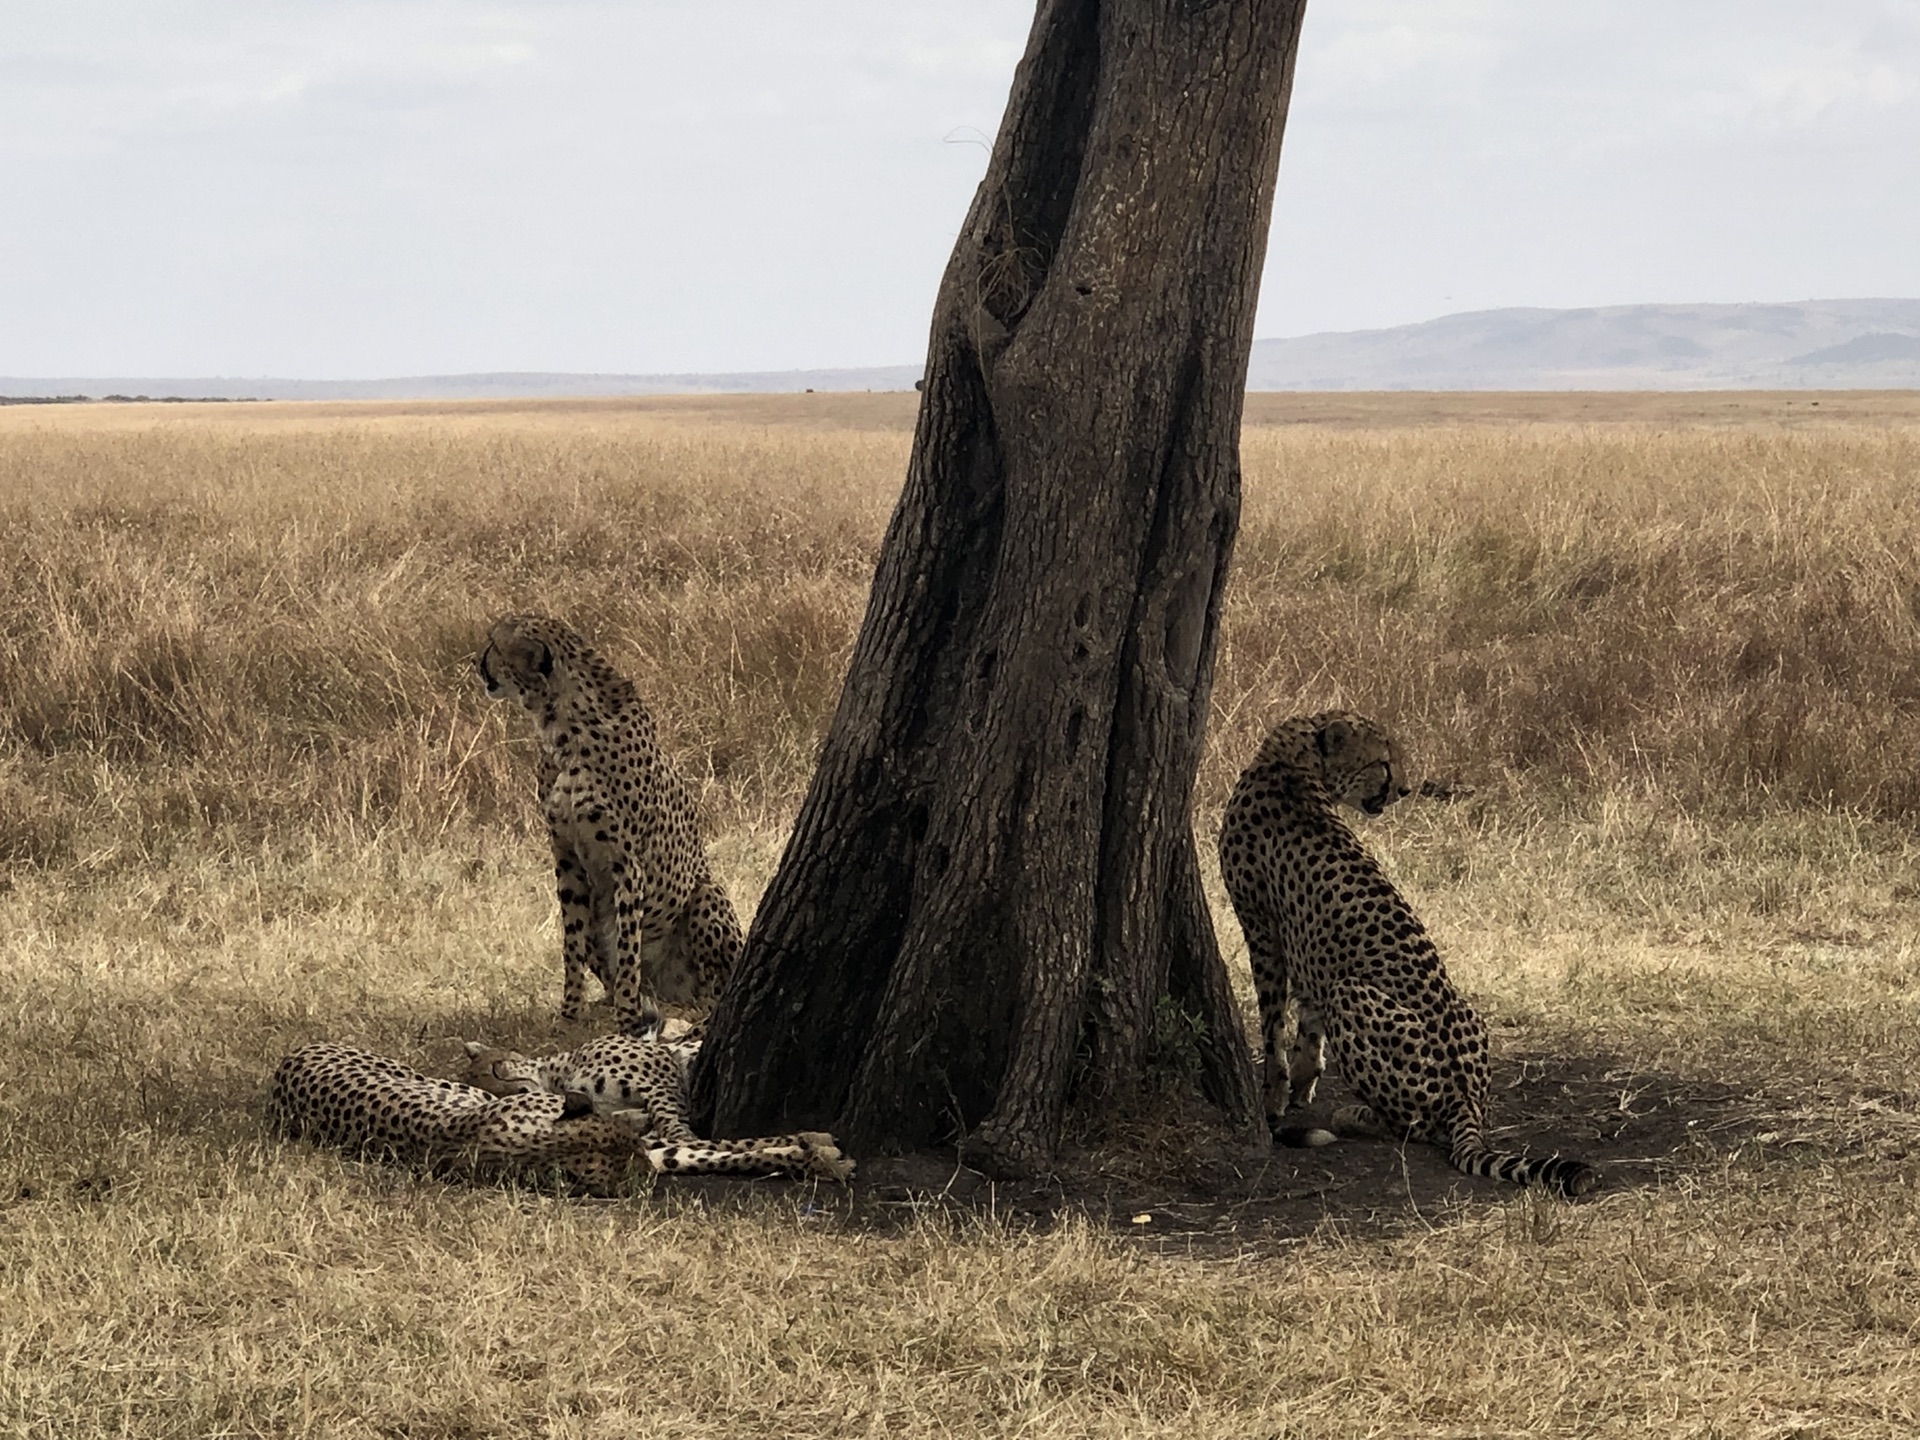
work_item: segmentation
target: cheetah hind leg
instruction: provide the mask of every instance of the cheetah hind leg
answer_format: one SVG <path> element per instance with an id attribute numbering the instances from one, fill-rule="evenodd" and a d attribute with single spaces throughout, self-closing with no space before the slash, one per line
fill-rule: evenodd
<path id="1" fill-rule="evenodd" d="M 1335 1106 L 1324 1117 L 1324 1125 L 1289 1126 L 1274 1131 L 1275 1142 L 1293 1148 L 1313 1148 L 1332 1144 L 1342 1139 L 1365 1138 L 1401 1143 L 1413 1137 L 1382 1120 L 1374 1109 L 1365 1103 L 1354 1102 Z"/>
<path id="2" fill-rule="evenodd" d="M 1484 1068 L 1465 1075 L 1451 1075 L 1415 1065 L 1399 1079 L 1401 1094 L 1382 1097 L 1391 1119 L 1366 1104 L 1339 1107 L 1332 1120 L 1333 1129 L 1340 1135 L 1366 1135 L 1395 1141 L 1437 1144 L 1448 1149 L 1450 1165 L 1464 1173 L 1524 1185 L 1538 1185 L 1572 1199 L 1588 1193 L 1600 1180 L 1600 1171 L 1582 1162 L 1557 1155 L 1539 1159 L 1489 1146 L 1484 1137 Z M 1377 989 L 1362 984 L 1343 987 L 1337 998 L 1341 1014 L 1371 1014 L 1383 1029 L 1408 1034 L 1421 1033 L 1420 1018 Z M 1343 1065 L 1351 1080 L 1354 1070 L 1343 1058 Z M 1476 1064 L 1485 1065 L 1483 1050 Z"/>
<path id="3" fill-rule="evenodd" d="M 842 1152 L 832 1136 L 823 1132 L 803 1132 L 793 1135 L 740 1140 L 702 1140 L 689 1143 L 658 1144 L 648 1148 L 648 1160 L 661 1174 L 766 1174 L 813 1175 L 844 1184 L 851 1181 L 856 1163 Z"/>
<path id="4" fill-rule="evenodd" d="M 1324 1126 L 1303 1124 L 1275 1129 L 1276 1142 L 1296 1149 L 1329 1145 L 1341 1138 L 1366 1138 L 1402 1142 L 1410 1138 L 1433 1139 L 1424 1129 L 1417 1136 L 1389 1124 L 1368 1104 L 1356 1102 L 1333 1106 Z M 1327 1029 L 1319 1010 L 1302 1001 L 1298 1026 L 1298 1037 L 1291 1053 L 1290 1084 L 1296 1110 L 1310 1106 L 1326 1067 Z M 1375 995 L 1375 1003 L 1389 1006 L 1391 1002 Z"/>
<path id="5" fill-rule="evenodd" d="M 1304 1138 L 1291 1143 L 1322 1146 L 1341 1138 L 1368 1138 L 1400 1143 L 1411 1141 L 1444 1143 L 1423 1105 L 1414 1111 L 1408 1124 L 1394 1124 L 1366 1102 L 1357 1101 L 1334 1106 L 1326 1117 L 1325 1128 L 1299 1130 Z M 1422 1025 L 1418 1016 L 1372 985 L 1343 982 L 1336 990 L 1332 1008 L 1335 1015 L 1375 1014 L 1383 1026 L 1407 1034 L 1418 1033 Z M 1293 1059 L 1294 1084 L 1310 1098 L 1324 1070 L 1329 1037 L 1323 1013 L 1303 1003 L 1300 1025 L 1301 1038 Z M 1346 1071 L 1350 1084 L 1354 1077 L 1350 1065 Z"/>
<path id="6" fill-rule="evenodd" d="M 1289 1113 L 1310 1107 L 1325 1069 L 1326 1029 L 1318 1011 L 1303 1001 L 1299 1007 L 1298 1025 L 1288 1055 L 1287 1109 Z M 1314 1148 L 1334 1143 L 1337 1137 L 1335 1130 L 1313 1125 L 1274 1124 L 1269 1122 L 1276 1142 L 1291 1148 Z"/>

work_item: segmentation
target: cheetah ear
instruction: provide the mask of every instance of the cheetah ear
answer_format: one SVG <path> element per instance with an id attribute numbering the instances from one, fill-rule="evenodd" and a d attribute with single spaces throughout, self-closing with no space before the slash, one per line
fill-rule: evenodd
<path id="1" fill-rule="evenodd" d="M 487 1048 L 479 1042 L 469 1040 L 463 1042 L 469 1058 L 477 1058 Z"/>
<path id="2" fill-rule="evenodd" d="M 1334 719 L 1320 729 L 1316 735 L 1316 746 L 1323 758 L 1337 748 L 1344 746 L 1352 738 L 1352 728 L 1345 720 Z"/>
<path id="3" fill-rule="evenodd" d="M 582 1091 L 565 1091 L 563 1095 L 562 1119 L 578 1119 L 593 1114 L 593 1103 L 591 1095 Z"/>

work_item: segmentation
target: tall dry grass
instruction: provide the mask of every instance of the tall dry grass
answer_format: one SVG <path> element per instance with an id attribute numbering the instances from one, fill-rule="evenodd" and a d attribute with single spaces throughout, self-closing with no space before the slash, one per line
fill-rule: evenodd
<path id="1" fill-rule="evenodd" d="M 1298 698 L 1334 690 L 1401 723 L 1436 768 L 1578 791 L 1653 789 L 1693 810 L 1720 813 L 1765 804 L 1836 806 L 1907 819 L 1920 815 L 1920 775 L 1911 764 L 1920 729 L 1920 430 L 1910 426 L 1785 430 L 1595 428 L 1451 429 L 1396 433 L 1250 432 L 1245 447 L 1250 484 L 1222 659 L 1216 749 L 1241 756 L 1268 715 Z"/>
<path id="2" fill-rule="evenodd" d="M 889 439 L 583 433 L 552 437 L 428 429 L 398 434 L 356 429 L 237 435 L 188 429 L 137 434 L 36 432 L 0 441 L 0 523 L 10 540 L 0 558 L 0 855 L 45 865 L 118 855 L 141 863 L 218 835 L 236 844 L 304 842 L 314 834 L 388 832 L 441 837 L 472 825 L 526 824 L 525 773 L 504 717 L 483 704 L 469 667 L 488 620 L 509 608 L 567 615 L 610 649 L 650 696 L 672 748 L 709 788 L 716 823 L 726 825 L 786 803 L 800 786 L 852 632 L 900 446 Z"/>
<path id="3" fill-rule="evenodd" d="M 905 460 L 901 433 L 677 425 L 650 415 L 598 412 L 570 423 L 508 427 L 495 415 L 382 424 L 173 425 L 144 430 L 13 425 L 0 440 L 0 855 L 35 865 L 147 863 L 185 844 L 304 845 L 316 834 L 428 836 L 530 822 L 517 731 L 483 704 L 466 667 L 490 616 L 525 607 L 571 617 L 637 678 L 683 765 L 703 782 L 716 827 L 780 826 L 802 787 L 860 616 L 874 552 Z M 1306 427 L 1248 431 L 1246 511 L 1227 608 L 1201 808 L 1214 808 L 1266 725 L 1288 709 L 1337 701 L 1376 712 L 1404 732 L 1425 768 L 1548 794 L 1653 789 L 1698 812 L 1816 804 L 1905 820 L 1920 814 L 1920 666 L 1919 431 L 1861 425 L 1820 431 L 1458 426 L 1386 433 Z"/>

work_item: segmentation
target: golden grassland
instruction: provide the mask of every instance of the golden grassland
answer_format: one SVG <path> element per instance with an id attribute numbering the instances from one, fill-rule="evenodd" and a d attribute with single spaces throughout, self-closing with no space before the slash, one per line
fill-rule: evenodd
<path id="1" fill-rule="evenodd" d="M 911 395 L 517 405 L 117 406 L 0 409 L 0 1433 L 27 1435 L 1371 1435 L 1596 1434 L 1908 1436 L 1920 1428 L 1920 778 L 1920 400 L 1913 396 L 1253 398 L 1245 440 L 1246 503 L 1195 822 L 1207 846 L 1233 774 L 1275 716 L 1338 702 L 1390 721 L 1424 772 L 1475 787 L 1468 801 L 1400 806 L 1367 830 L 1513 1054 L 1630 1057 L 1636 1069 L 1738 1086 L 1756 1123 L 1618 1173 L 1595 1201 L 1573 1207 L 1480 1187 L 1439 1209 L 1388 1194 L 1330 1199 L 1323 1225 L 1187 1248 L 1093 1214 L 1046 1230 L 933 1207 L 878 1228 L 800 1186 L 656 1192 L 617 1203 L 446 1185 L 273 1142 L 258 1101 L 277 1055 L 318 1035 L 353 1040 L 445 1070 L 457 1036 L 553 1039 L 558 942 L 523 727 L 481 699 L 469 665 L 486 620 L 515 607 L 570 616 L 637 679 L 701 796 L 721 874 L 749 908 L 773 867 L 834 697 L 909 442 Z M 1243 973 L 1237 928 L 1222 904 L 1218 929 Z"/>

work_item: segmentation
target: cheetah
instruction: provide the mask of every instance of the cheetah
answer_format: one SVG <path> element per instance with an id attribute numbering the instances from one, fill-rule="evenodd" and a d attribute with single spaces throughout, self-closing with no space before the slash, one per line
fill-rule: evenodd
<path id="1" fill-rule="evenodd" d="M 668 1042 L 645 1036 L 617 1034 L 594 1039 L 573 1050 L 545 1057 L 529 1057 L 467 1041 L 470 1062 L 467 1080 L 474 1086 L 505 1097 L 534 1094 L 562 1097 L 621 1127 L 644 1144 L 649 1161 L 660 1173 L 716 1168 L 719 1157 L 731 1157 L 743 1168 L 754 1167 L 796 1174 L 810 1173 L 843 1182 L 850 1180 L 856 1164 L 841 1152 L 831 1135 L 818 1132 L 739 1140 L 702 1140 L 687 1123 L 686 1066 L 699 1041 Z"/>
<path id="2" fill-rule="evenodd" d="M 1408 793 L 1395 744 L 1377 724 L 1349 711 L 1330 711 L 1279 722 L 1237 782 L 1223 821 L 1218 850 L 1224 879 L 1247 941 L 1257 989 L 1265 1056 L 1265 1105 L 1269 1126 L 1284 1143 L 1325 1143 L 1327 1132 L 1287 1127 L 1288 1111 L 1310 1105 L 1328 1053 L 1364 1103 L 1337 1112 L 1333 1129 L 1444 1145 L 1455 1169 L 1580 1196 L 1597 1184 L 1599 1171 L 1572 1158 L 1531 1159 L 1492 1148 L 1484 1138 L 1489 1050 L 1484 1023 L 1450 983 L 1434 944 L 1411 908 L 1333 807 L 1339 801 L 1372 816 Z M 1300 1004 L 1297 1031 L 1289 1014 L 1296 993 Z"/>
<path id="3" fill-rule="evenodd" d="M 563 931 L 563 1019 L 578 1020 L 585 1011 L 588 970 L 599 978 L 623 1030 L 640 1034 L 658 1022 L 660 1002 L 699 1009 L 711 1006 L 742 949 L 742 928 L 727 894 L 713 878 L 700 838 L 693 795 L 659 750 L 654 720 L 627 679 L 567 625 L 538 615 L 508 615 L 493 625 L 476 667 L 490 699 L 517 699 L 534 717 L 538 731 L 538 792 L 552 842 Z"/>
<path id="4" fill-rule="evenodd" d="M 706 1142 L 686 1131 L 684 1139 L 653 1136 L 612 1111 L 602 1113 L 585 1090 L 560 1095 L 535 1086 L 489 1088 L 427 1076 L 394 1060 L 346 1045 L 317 1041 L 286 1057 L 274 1073 L 268 1113 L 282 1134 L 351 1152 L 423 1166 L 431 1172 L 494 1178 L 559 1170 L 592 1195 L 618 1195 L 633 1177 L 651 1174 L 813 1174 L 845 1182 L 854 1167 L 827 1136 L 779 1137 L 770 1141 Z M 659 1045 L 674 1067 L 682 1063 L 670 1047 Z"/>
<path id="5" fill-rule="evenodd" d="M 343 1044 L 316 1041 L 285 1057 L 271 1079 L 269 1117 L 286 1137 L 423 1167 L 435 1173 L 459 1172 L 495 1178 L 558 1168 L 591 1194 L 617 1194 L 633 1168 L 648 1169 L 644 1147 L 624 1128 L 595 1113 L 583 1097 L 530 1094 L 503 1098 L 471 1085 L 426 1076 L 395 1060 Z"/>

